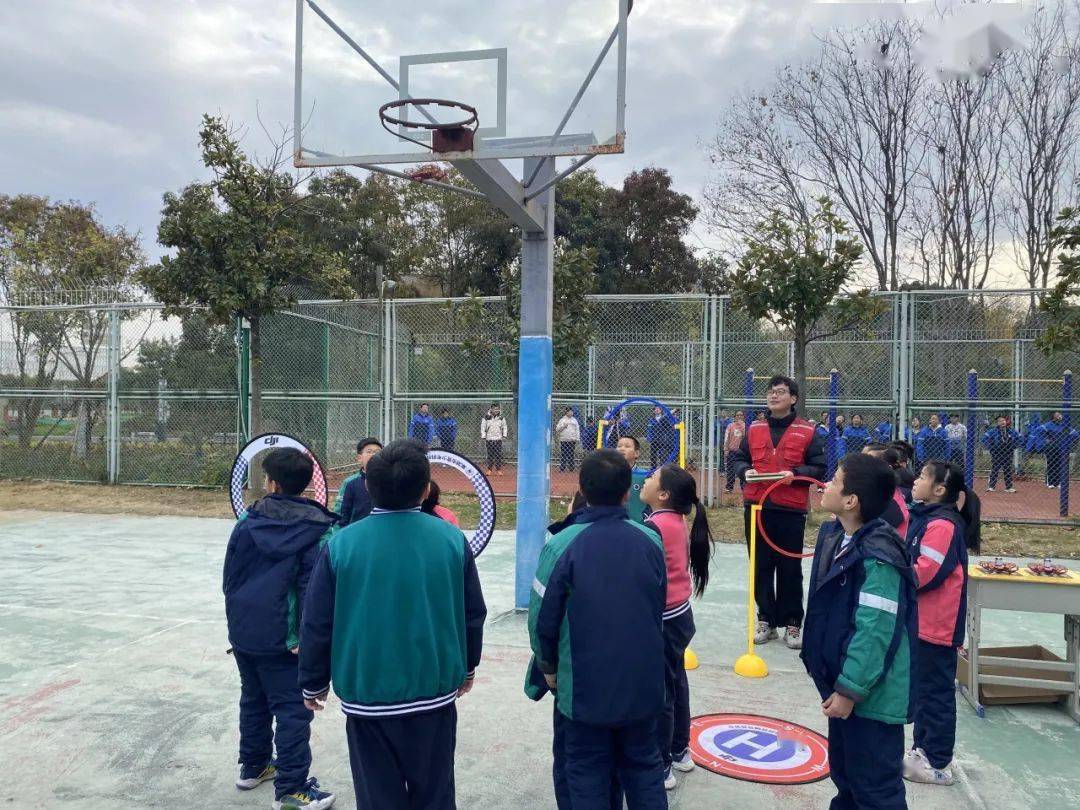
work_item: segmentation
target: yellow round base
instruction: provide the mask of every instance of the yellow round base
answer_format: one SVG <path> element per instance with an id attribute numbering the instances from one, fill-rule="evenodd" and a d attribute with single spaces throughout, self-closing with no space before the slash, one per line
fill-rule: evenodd
<path id="1" fill-rule="evenodd" d="M 699 665 L 699 661 L 695 652 L 688 647 L 685 651 L 684 656 L 684 669 L 687 671 L 698 669 Z"/>
<path id="2" fill-rule="evenodd" d="M 762 678 L 768 676 L 768 668 L 764 660 L 759 655 L 747 653 L 741 656 L 736 662 L 734 666 L 735 673 L 743 677 L 750 678 Z"/>

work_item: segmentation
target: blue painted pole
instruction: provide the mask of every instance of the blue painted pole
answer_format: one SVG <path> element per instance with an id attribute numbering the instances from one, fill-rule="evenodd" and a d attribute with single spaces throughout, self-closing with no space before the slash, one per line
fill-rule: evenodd
<path id="1" fill-rule="evenodd" d="M 967 428 L 965 454 L 965 484 L 969 489 L 973 486 L 975 459 L 976 407 L 978 400 L 978 372 L 973 369 L 968 372 L 967 395 L 968 403 Z"/>
<path id="2" fill-rule="evenodd" d="M 746 423 L 749 424 L 753 422 L 754 398 L 754 392 L 753 388 L 754 382 L 754 368 L 748 368 L 745 373 L 744 382 L 744 394 L 746 405 L 748 412 L 746 416 Z"/>
<path id="3" fill-rule="evenodd" d="M 1067 517 L 1069 513 L 1069 500 L 1071 484 L 1070 477 L 1071 423 L 1071 408 L 1073 396 L 1073 387 L 1072 374 L 1071 370 L 1065 370 L 1063 377 L 1063 404 L 1062 408 L 1064 432 L 1064 450 L 1061 454 L 1059 482 L 1059 496 L 1060 516 Z"/>
<path id="4" fill-rule="evenodd" d="M 515 573 L 515 605 L 519 608 L 527 607 L 537 562 L 545 539 L 548 522 L 548 507 L 550 466 L 552 365 L 552 339 L 545 336 L 521 336 L 519 357 L 518 462 L 517 563 Z"/>
<path id="5" fill-rule="evenodd" d="M 830 480 L 834 476 L 837 464 L 836 452 L 837 444 L 835 440 L 837 409 L 840 391 L 840 372 L 835 368 L 830 371 L 829 384 L 828 436 L 826 446 L 827 465 L 826 480 Z"/>

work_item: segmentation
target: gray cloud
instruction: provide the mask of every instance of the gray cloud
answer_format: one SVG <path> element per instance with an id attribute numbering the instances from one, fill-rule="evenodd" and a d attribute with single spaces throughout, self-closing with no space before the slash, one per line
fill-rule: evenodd
<path id="1" fill-rule="evenodd" d="M 268 122 L 289 122 L 292 99 L 293 0 L 111 0 L 93 4 L 72 0 L 11 0 L 0 11 L 0 139 L 0 190 L 6 193 L 26 192 L 97 203 L 106 221 L 138 230 L 152 259 L 160 253 L 154 240 L 162 193 L 206 176 L 198 158 L 196 131 L 202 112 L 223 113 L 257 131 L 256 111 Z M 631 170 L 652 164 L 670 169 L 678 189 L 699 198 L 709 169 L 699 144 L 711 135 L 723 106 L 735 91 L 767 81 L 777 66 L 816 49 L 814 33 L 830 23 L 875 13 L 859 7 L 821 5 L 802 0 L 710 0 L 638 0 L 631 21 L 627 155 L 593 161 L 602 178 L 615 183 Z M 493 4 L 455 0 L 426 0 L 428 12 L 439 3 L 457 13 L 504 14 L 524 1 Z M 553 60 L 559 60 L 558 37 L 544 42 Z M 568 9 L 586 2 L 592 8 L 599 0 L 561 0 Z M 347 6 L 357 0 L 324 0 L 328 8 Z M 265 144 L 260 133 L 248 136 L 251 149 Z M 696 233 L 708 242 L 703 225 Z"/>

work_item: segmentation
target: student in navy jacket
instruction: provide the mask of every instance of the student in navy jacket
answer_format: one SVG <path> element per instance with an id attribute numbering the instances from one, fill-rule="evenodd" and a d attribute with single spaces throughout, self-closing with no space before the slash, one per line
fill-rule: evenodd
<path id="1" fill-rule="evenodd" d="M 451 452 L 455 450 L 456 439 L 458 430 L 457 420 L 451 416 L 449 409 L 443 408 L 439 416 L 435 421 L 434 429 L 440 445 L 440 448 Z"/>
<path id="2" fill-rule="evenodd" d="M 270 451 L 262 462 L 270 494 L 254 503 L 241 517 L 231 535 L 225 555 L 223 585 L 229 639 L 241 679 L 239 775 L 236 787 L 247 791 L 272 778 L 275 784 L 275 808 L 305 807 L 314 810 L 331 806 L 334 796 L 321 790 L 308 773 L 312 761 L 309 743 L 312 712 L 305 707 L 298 681 L 299 626 L 306 589 L 320 550 L 320 538 L 337 522 L 337 516 L 316 502 L 299 496 L 311 482 L 314 466 L 310 457 L 293 447 Z"/>
<path id="3" fill-rule="evenodd" d="M 919 461 L 923 463 L 933 460 L 949 461 L 950 455 L 950 444 L 947 432 L 940 419 L 939 414 L 931 414 L 929 418 L 929 424 L 920 431 L 916 444 L 917 451 L 919 450 L 921 441 L 921 454 Z"/>
<path id="4" fill-rule="evenodd" d="M 421 442 L 427 446 L 431 446 L 434 440 L 435 432 L 435 423 L 430 413 L 429 405 L 426 403 L 422 403 L 417 412 L 413 416 L 410 422 L 408 433 L 408 437 Z"/>
<path id="5" fill-rule="evenodd" d="M 665 704 L 663 616 L 666 598 L 666 563 L 661 539 L 653 531 L 629 520 L 624 505 L 631 482 L 630 466 L 616 452 L 605 450 L 589 454 L 583 461 L 578 482 L 589 506 L 577 513 L 575 523 L 548 540 L 541 553 L 530 599 L 529 620 L 530 641 L 535 665 L 556 695 L 557 707 L 564 717 L 565 772 L 573 808 L 603 808 L 610 805 L 613 775 L 617 774 L 630 808 L 667 808 L 662 762 L 656 742 L 656 724 Z"/>
<path id="6" fill-rule="evenodd" d="M 1038 430 L 1046 457 L 1046 483 L 1048 488 L 1055 488 L 1068 483 L 1068 459 L 1071 449 L 1077 438 L 1077 432 L 1065 424 L 1062 412 L 1054 412 L 1050 421 L 1042 424 Z"/>
<path id="7" fill-rule="evenodd" d="M 342 528 L 368 516 L 372 510 L 372 502 L 366 486 L 366 466 L 371 457 L 382 448 L 382 443 L 372 436 L 359 441 L 357 445 L 357 462 L 360 469 L 342 482 L 335 500 L 334 511 L 340 516 Z"/>
<path id="8" fill-rule="evenodd" d="M 1013 457 L 1016 450 L 1020 448 L 1022 441 L 1019 433 L 1008 426 L 1008 418 L 1002 415 L 997 417 L 995 426 L 987 430 L 982 438 L 982 442 L 989 452 L 991 459 L 991 470 L 988 482 L 987 491 L 995 491 L 999 472 L 1003 473 L 1006 492 L 1015 492 L 1013 485 Z"/>

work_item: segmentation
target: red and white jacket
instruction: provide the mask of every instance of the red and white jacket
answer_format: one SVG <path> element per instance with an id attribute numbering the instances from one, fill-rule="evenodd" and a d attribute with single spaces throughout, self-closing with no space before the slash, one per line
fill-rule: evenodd
<path id="1" fill-rule="evenodd" d="M 692 590 L 689 569 L 689 535 L 684 516 L 676 511 L 669 509 L 663 509 L 652 513 L 645 524 L 659 533 L 663 543 L 667 574 L 667 593 L 663 618 L 667 620 L 686 612 L 690 607 L 689 601 Z"/>
<path id="2" fill-rule="evenodd" d="M 919 638 L 927 642 L 949 647 L 958 647 L 963 644 L 965 631 L 968 554 L 965 539 L 966 524 L 952 504 L 913 503 L 910 508 L 910 525 L 907 533 L 908 547 L 918 583 Z"/>
<path id="3" fill-rule="evenodd" d="M 813 424 L 803 419 L 796 417 L 784 432 L 778 445 L 773 446 L 769 422 L 753 422 L 747 429 L 746 439 L 753 469 L 759 473 L 772 473 L 790 471 L 806 463 L 806 454 L 815 435 Z M 769 503 L 779 507 L 802 511 L 807 511 L 809 507 L 809 490 L 808 486 L 790 485 L 777 487 L 769 497 Z M 755 504 L 773 482 L 746 482 L 742 489 L 744 501 Z"/>

